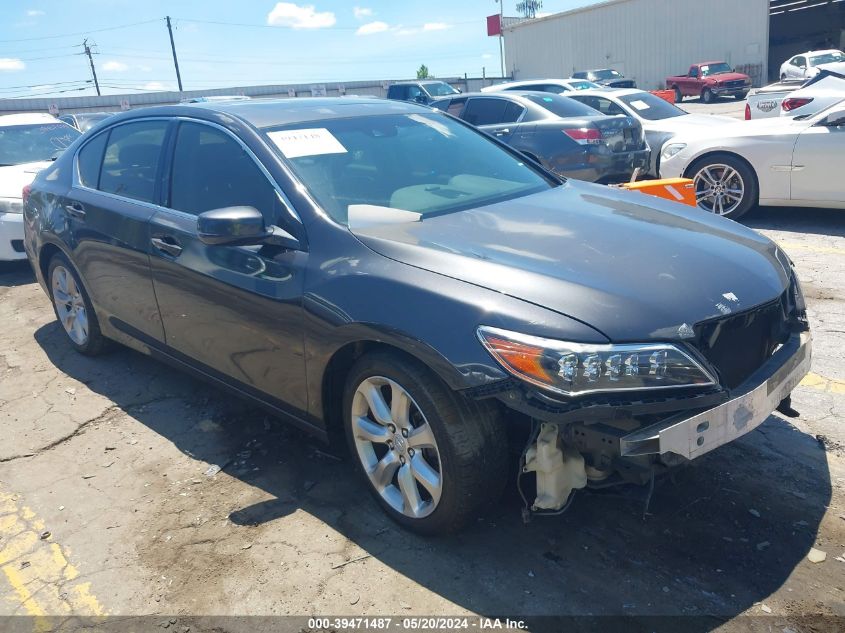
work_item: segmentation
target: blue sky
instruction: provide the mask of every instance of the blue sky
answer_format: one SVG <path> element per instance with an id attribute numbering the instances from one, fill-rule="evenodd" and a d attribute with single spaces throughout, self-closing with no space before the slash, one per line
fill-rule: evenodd
<path id="1" fill-rule="evenodd" d="M 175 89 L 176 85 L 164 15 L 171 15 L 185 90 L 256 84 L 316 82 L 412 77 L 423 62 L 435 76 L 480 75 L 485 66 L 489 75 L 499 73 L 498 40 L 486 36 L 485 16 L 499 12 L 495 0 L 437 0 L 415 1 L 389 0 L 310 0 L 278 3 L 273 0 L 30 0 L 3 0 L 0 4 L 0 98 L 48 95 L 73 96 L 95 94 L 93 87 L 81 82 L 92 78 L 81 44 L 86 36 L 91 44 L 103 93 L 136 93 L 142 90 Z M 551 13 L 591 4 L 598 0 L 545 0 L 542 12 Z M 505 0 L 505 15 L 516 15 L 516 0 Z"/>

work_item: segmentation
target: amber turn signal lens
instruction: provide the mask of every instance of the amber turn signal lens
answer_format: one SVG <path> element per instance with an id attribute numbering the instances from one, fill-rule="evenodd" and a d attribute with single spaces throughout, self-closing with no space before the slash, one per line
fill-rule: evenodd
<path id="1" fill-rule="evenodd" d="M 491 336 L 485 338 L 489 351 L 503 364 L 510 367 L 519 374 L 528 376 L 545 383 L 552 382 L 549 374 L 543 367 L 541 361 L 544 354 L 544 348 Z"/>

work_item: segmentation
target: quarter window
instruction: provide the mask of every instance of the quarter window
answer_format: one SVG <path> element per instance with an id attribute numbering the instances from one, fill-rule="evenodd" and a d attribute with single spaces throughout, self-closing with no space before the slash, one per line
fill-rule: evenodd
<path id="1" fill-rule="evenodd" d="M 172 167 L 170 191 L 170 208 L 193 214 L 199 214 L 212 209 L 236 206 L 252 207 L 262 212 L 271 224 L 277 223 L 281 206 L 276 190 L 243 147 L 228 134 L 204 124 L 184 122 L 179 126 Z"/>
<path id="2" fill-rule="evenodd" d="M 164 140 L 168 122 L 163 121 L 143 121 L 120 125 L 112 129 L 106 146 L 99 178 L 98 190 L 146 202 L 153 202 L 155 197 L 155 186 L 162 145 Z"/>

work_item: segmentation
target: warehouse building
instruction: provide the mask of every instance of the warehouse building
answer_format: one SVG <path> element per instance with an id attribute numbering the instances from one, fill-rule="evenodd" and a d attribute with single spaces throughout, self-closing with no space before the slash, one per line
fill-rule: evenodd
<path id="1" fill-rule="evenodd" d="M 840 48 L 845 46 L 845 0 L 610 0 L 592 6 L 507 25 L 503 29 L 507 74 L 517 79 L 568 77 L 575 71 L 602 68 L 613 68 L 636 81 L 641 89 L 663 88 L 666 76 L 685 73 L 691 63 L 722 60 L 751 76 L 758 86 L 776 78 L 780 64 L 792 55 L 816 48 Z"/>

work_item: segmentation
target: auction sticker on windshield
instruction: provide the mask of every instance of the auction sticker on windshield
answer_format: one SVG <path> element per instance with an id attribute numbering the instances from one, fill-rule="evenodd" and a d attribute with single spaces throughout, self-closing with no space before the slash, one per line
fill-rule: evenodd
<path id="1" fill-rule="evenodd" d="M 636 100 L 631 102 L 631 105 L 634 107 L 638 110 L 645 110 L 650 108 L 650 106 L 645 102 L 641 100 Z"/>
<path id="2" fill-rule="evenodd" d="M 268 136 L 277 146 L 287 158 L 294 158 L 319 155 L 348 153 L 346 149 L 330 131 L 324 128 L 288 130 L 269 132 Z"/>

